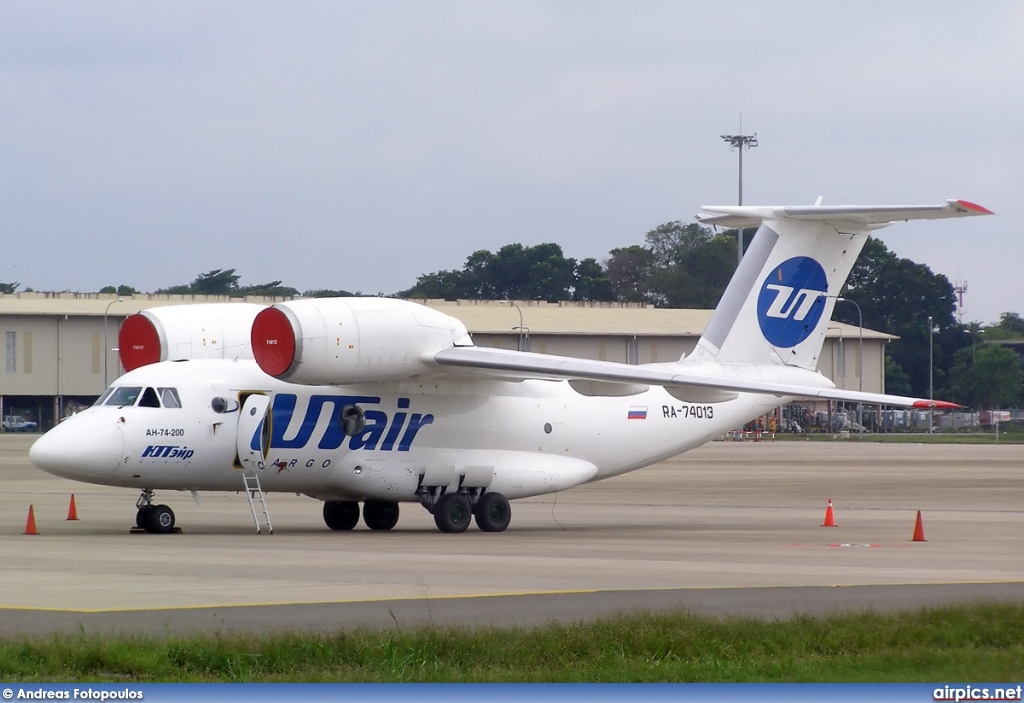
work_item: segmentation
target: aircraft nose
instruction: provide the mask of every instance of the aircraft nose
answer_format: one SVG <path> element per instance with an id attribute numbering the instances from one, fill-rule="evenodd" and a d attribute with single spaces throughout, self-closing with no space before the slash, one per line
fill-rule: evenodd
<path id="1" fill-rule="evenodd" d="M 35 466 L 49 473 L 62 477 L 89 482 L 104 477 L 111 478 L 121 462 L 123 455 L 123 433 L 106 418 L 87 417 L 83 414 L 66 420 L 47 432 L 32 445 L 29 451 L 29 458 Z"/>

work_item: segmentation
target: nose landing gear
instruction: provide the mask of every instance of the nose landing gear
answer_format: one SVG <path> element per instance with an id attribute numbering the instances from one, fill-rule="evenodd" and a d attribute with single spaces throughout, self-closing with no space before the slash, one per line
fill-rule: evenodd
<path id="1" fill-rule="evenodd" d="M 149 489 L 143 489 L 137 502 L 136 527 L 130 531 L 134 532 L 142 532 L 158 534 L 168 534 L 174 532 L 180 532 L 180 528 L 175 528 L 175 515 L 168 505 L 156 505 L 152 503 L 154 492 Z"/>

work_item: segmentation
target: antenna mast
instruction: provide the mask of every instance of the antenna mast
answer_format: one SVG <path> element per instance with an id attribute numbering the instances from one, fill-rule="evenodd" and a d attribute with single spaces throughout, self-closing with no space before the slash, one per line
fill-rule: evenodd
<path id="1" fill-rule="evenodd" d="M 957 281 L 953 291 L 957 294 L 958 303 L 957 308 L 957 316 L 958 322 L 962 323 L 963 321 L 964 295 L 968 288 L 968 282 L 966 281 Z"/>

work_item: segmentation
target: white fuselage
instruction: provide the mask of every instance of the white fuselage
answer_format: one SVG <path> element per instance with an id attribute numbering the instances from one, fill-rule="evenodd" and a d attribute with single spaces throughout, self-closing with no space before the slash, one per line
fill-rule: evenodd
<path id="1" fill-rule="evenodd" d="M 267 376 L 251 361 L 194 360 L 153 364 L 125 374 L 111 388 L 174 389 L 182 407 L 107 404 L 97 405 L 67 419 L 38 440 L 30 452 L 34 464 L 49 472 L 83 482 L 156 490 L 235 491 L 243 488 L 242 471 L 251 466 L 258 473 L 264 491 L 300 492 L 324 500 L 364 500 L 415 501 L 418 486 L 480 485 L 513 499 L 556 491 L 633 470 L 700 445 L 777 406 L 783 400 L 749 393 L 725 402 L 693 404 L 679 401 L 659 386 L 629 397 L 593 397 L 580 395 L 565 381 L 507 381 L 436 377 L 422 381 L 384 382 L 342 387 L 292 385 Z M 241 410 L 247 395 L 266 395 L 272 417 L 269 448 L 256 464 L 240 465 L 240 455 L 258 448 L 251 428 Z M 365 412 L 366 428 L 353 436 L 343 434 L 339 414 L 345 405 L 357 405 Z M 215 398 L 226 401 L 217 412 Z"/>

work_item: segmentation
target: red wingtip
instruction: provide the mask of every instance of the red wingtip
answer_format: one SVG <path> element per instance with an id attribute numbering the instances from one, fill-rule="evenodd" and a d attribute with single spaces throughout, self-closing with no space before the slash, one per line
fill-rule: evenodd
<path id="1" fill-rule="evenodd" d="M 956 203 L 965 209 L 982 214 L 988 214 L 992 215 L 996 213 L 982 206 L 965 200 L 957 200 Z"/>
<path id="2" fill-rule="evenodd" d="M 912 406 L 913 408 L 922 409 L 928 409 L 932 408 L 940 410 L 950 410 L 964 407 L 958 404 L 946 401 L 934 400 L 917 400 Z"/>

